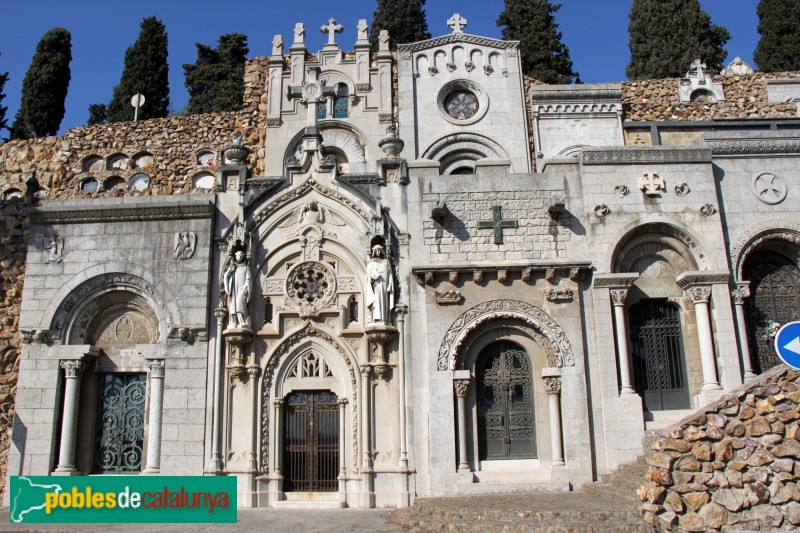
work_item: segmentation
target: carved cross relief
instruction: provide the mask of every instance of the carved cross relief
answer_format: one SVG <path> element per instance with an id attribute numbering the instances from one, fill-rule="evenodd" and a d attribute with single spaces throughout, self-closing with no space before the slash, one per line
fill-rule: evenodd
<path id="1" fill-rule="evenodd" d="M 654 172 L 645 172 L 639 179 L 639 188 L 648 196 L 656 196 L 661 193 L 666 191 L 666 188 L 664 179 Z"/>

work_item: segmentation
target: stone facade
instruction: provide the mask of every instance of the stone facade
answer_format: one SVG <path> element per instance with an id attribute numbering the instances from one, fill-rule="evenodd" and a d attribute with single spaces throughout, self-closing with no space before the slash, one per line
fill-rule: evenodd
<path id="1" fill-rule="evenodd" d="M 0 144 L 0 190 L 3 212 L 0 362 L 6 369 L 0 387 L 0 437 L 14 417 L 8 462 L 11 475 L 126 472 L 236 475 L 241 506 L 403 507 L 419 496 L 576 489 L 639 455 L 646 430 L 666 426 L 776 364 L 763 338 L 766 318 L 786 322 L 797 311 L 798 181 L 795 170 L 800 159 L 795 74 L 710 77 L 715 93 L 696 92 L 700 64 L 684 79 L 552 87 L 521 77 L 517 44 L 465 34 L 463 18 L 453 17 L 449 34 L 389 51 L 386 34 L 372 51 L 364 23 L 349 31 L 353 52 L 341 50 L 339 24 L 326 23 L 329 43 L 315 55 L 308 52 L 303 24 L 273 40 L 271 55 L 247 62 L 245 104 L 242 111 L 77 128 L 60 137 Z M 98 421 L 108 414 L 106 389 L 119 385 L 142 399 L 141 426 L 121 428 L 139 451 L 131 464 L 100 460 L 109 441 Z M 320 456 L 292 441 L 306 411 L 322 418 L 331 449 Z M 313 455 L 325 464 L 293 464 Z"/>

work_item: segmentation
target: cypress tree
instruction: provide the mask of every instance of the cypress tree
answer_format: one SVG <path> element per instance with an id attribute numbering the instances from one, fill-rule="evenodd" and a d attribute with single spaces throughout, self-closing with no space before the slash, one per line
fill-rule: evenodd
<path id="1" fill-rule="evenodd" d="M 757 9 L 759 20 L 758 31 L 761 36 L 754 54 L 755 63 L 761 71 L 767 72 L 795 71 L 800 70 L 800 27 L 798 23 L 800 19 L 800 0 L 760 0 Z"/>
<path id="2" fill-rule="evenodd" d="M 627 76 L 631 79 L 678 77 L 685 75 L 692 61 L 699 58 L 713 71 L 721 71 L 727 52 L 725 45 L 730 38 L 730 33 L 724 27 L 711 23 L 710 15 L 701 9 L 699 0 L 633 0 L 629 16 L 629 46 L 631 53 L 631 60 L 626 69 Z"/>
<path id="3" fill-rule="evenodd" d="M 89 118 L 87 122 L 88 126 L 99 124 L 103 124 L 107 123 L 107 108 L 106 104 L 90 104 L 89 109 Z"/>
<path id="4" fill-rule="evenodd" d="M 71 44 L 71 35 L 65 28 L 54 28 L 43 35 L 38 44 L 30 66 L 23 81 L 21 104 L 11 128 L 11 139 L 19 139 L 55 135 L 58 131 L 65 113 L 65 101 L 70 80 Z"/>
<path id="5" fill-rule="evenodd" d="M 139 110 L 138 116 L 140 120 L 167 116 L 169 107 L 168 65 L 167 63 L 168 51 L 167 47 L 168 41 L 164 24 L 153 16 L 142 20 L 139 37 L 134 44 L 126 50 L 124 62 L 124 68 L 119 85 L 115 87 L 112 99 L 108 107 L 108 122 L 116 122 L 134 120 L 134 110 L 130 103 L 132 96 L 138 93 L 145 95 L 145 103 Z"/>
<path id="6" fill-rule="evenodd" d="M 429 39 L 431 35 L 428 29 L 424 7 L 426 0 L 378 0 L 377 9 L 374 11 L 370 38 L 373 49 L 377 51 L 379 42 L 378 38 L 381 30 L 388 30 L 390 39 L 390 47 L 393 51 L 399 43 L 409 43 Z"/>
<path id="7" fill-rule="evenodd" d="M 240 110 L 242 105 L 244 88 L 244 71 L 246 56 L 249 51 L 247 44 L 247 36 L 237 33 L 220 36 L 217 49 L 197 43 L 197 61 L 193 64 L 183 64 L 186 80 L 185 84 L 188 89 L 190 97 L 188 107 L 189 114 Z"/>
<path id="8" fill-rule="evenodd" d="M 4 88 L 5 84 L 9 78 L 7 71 L 6 73 L 0 73 L 0 132 L 8 127 L 6 115 L 7 111 L 7 106 L 3 106 L 2 103 L 5 97 Z"/>
<path id="9" fill-rule="evenodd" d="M 555 20 L 555 14 L 560 8 L 561 4 L 553 4 L 547 0 L 505 0 L 505 8 L 497 20 L 497 25 L 502 27 L 502 37 L 507 40 L 519 40 L 521 44 L 520 52 L 523 74 L 547 83 L 580 83 L 579 74 L 573 71 L 573 64 L 570 58 L 568 47 L 562 43 L 562 33 L 558 31 L 558 25 Z"/>

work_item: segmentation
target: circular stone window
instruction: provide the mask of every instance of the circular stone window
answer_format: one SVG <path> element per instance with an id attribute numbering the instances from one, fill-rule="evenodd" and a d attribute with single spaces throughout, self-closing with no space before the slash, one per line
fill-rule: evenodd
<path id="1" fill-rule="evenodd" d="M 485 114 L 488 109 L 488 97 L 480 86 L 470 80 L 454 80 L 444 85 L 439 92 L 438 101 L 438 108 L 443 117 L 450 122 L 459 125 L 467 125 L 479 121 Z"/>
<path id="2" fill-rule="evenodd" d="M 332 271 L 324 263 L 309 261 L 300 263 L 292 267 L 287 277 L 286 284 L 287 294 L 293 303 L 307 309 L 320 309 L 330 302 L 335 291 L 335 277 Z"/>
<path id="3" fill-rule="evenodd" d="M 786 182 L 779 176 L 770 172 L 765 172 L 755 175 L 751 183 L 753 194 L 762 202 L 769 205 L 773 205 L 781 202 L 786 198 L 788 190 Z"/>

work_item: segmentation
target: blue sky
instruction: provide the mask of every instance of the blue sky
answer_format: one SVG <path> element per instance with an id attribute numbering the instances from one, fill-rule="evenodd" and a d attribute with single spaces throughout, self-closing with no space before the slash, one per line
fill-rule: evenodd
<path id="1" fill-rule="evenodd" d="M 307 43 L 311 51 L 317 51 L 324 43 L 319 27 L 332 17 L 345 27 L 337 40 L 345 50 L 352 49 L 358 19 L 365 18 L 370 21 L 376 4 L 375 0 L 279 2 L 272 0 L 225 2 L 205 0 L 5 0 L 0 25 L 0 72 L 9 72 L 11 80 L 6 84 L 4 105 L 8 106 L 11 121 L 19 105 L 22 82 L 39 39 L 49 29 L 60 26 L 71 31 L 73 47 L 72 76 L 62 129 L 84 125 L 88 117 L 89 103 L 108 103 L 122 72 L 124 52 L 137 38 L 141 19 L 154 15 L 166 24 L 169 40 L 170 85 L 172 108 L 181 109 L 187 100 L 182 65 L 196 60 L 195 42 L 213 45 L 221 34 L 237 32 L 249 35 L 250 57 L 270 54 L 273 35 L 282 34 L 289 43 L 295 22 L 303 22 L 307 29 Z M 586 83 L 625 80 L 624 70 L 629 60 L 627 24 L 631 0 L 561 0 L 562 7 L 557 16 L 564 41 L 569 47 L 575 68 Z M 758 40 L 756 7 L 758 0 L 701 0 L 704 9 L 711 14 L 713 21 L 727 27 L 733 36 L 728 44 L 729 60 L 739 55 L 752 65 L 752 55 Z M 445 21 L 457 11 L 468 20 L 467 33 L 499 38 L 501 32 L 495 23 L 504 0 L 428 0 L 426 7 L 429 28 L 433 36 L 450 33 Z"/>

